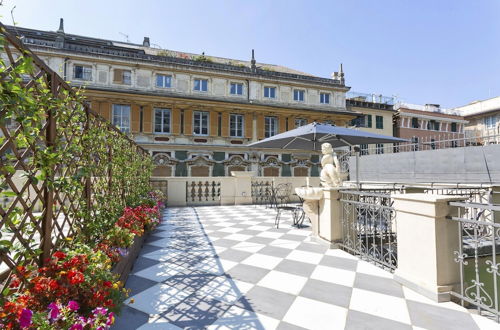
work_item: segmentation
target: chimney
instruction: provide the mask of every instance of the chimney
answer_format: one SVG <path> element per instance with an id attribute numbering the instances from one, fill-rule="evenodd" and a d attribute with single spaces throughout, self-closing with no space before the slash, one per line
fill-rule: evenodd
<path id="1" fill-rule="evenodd" d="M 252 71 L 255 72 L 256 70 L 256 62 L 254 54 L 254 49 L 252 49 L 252 53 L 251 66 Z"/>
<path id="2" fill-rule="evenodd" d="M 59 29 L 55 32 L 60 33 L 64 34 L 64 22 L 63 18 L 60 18 L 60 20 Z"/>
<path id="3" fill-rule="evenodd" d="M 144 37 L 143 44 L 144 47 L 150 47 L 150 38 L 148 37 Z"/>
<path id="4" fill-rule="evenodd" d="M 345 84 L 344 74 L 343 69 L 343 65 L 344 64 L 340 63 L 340 70 L 339 75 L 341 84 Z"/>
<path id="5" fill-rule="evenodd" d="M 56 47 L 60 48 L 64 48 L 65 37 L 64 26 L 64 22 L 63 18 L 60 18 L 60 21 L 59 28 L 56 32 L 57 35 L 55 41 L 56 43 Z"/>

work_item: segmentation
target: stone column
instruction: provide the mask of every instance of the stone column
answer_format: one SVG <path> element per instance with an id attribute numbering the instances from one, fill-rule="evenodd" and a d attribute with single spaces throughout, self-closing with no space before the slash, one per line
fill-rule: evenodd
<path id="1" fill-rule="evenodd" d="M 445 217 L 457 214 L 457 208 L 448 205 L 448 201 L 456 201 L 465 200 L 467 197 L 440 195 L 434 195 L 419 193 L 412 194 L 391 194 L 396 212 L 397 248 L 398 265 L 394 275 L 395 280 L 429 298 L 439 302 L 450 300 L 449 292 L 453 286 L 459 284 L 459 264 L 454 261 L 454 251 L 458 251 L 459 237 L 459 228 L 458 223 Z"/>
<path id="2" fill-rule="evenodd" d="M 186 206 L 186 184 L 187 180 L 183 179 L 169 178 L 168 183 L 167 193 L 168 201 L 168 206 Z"/>

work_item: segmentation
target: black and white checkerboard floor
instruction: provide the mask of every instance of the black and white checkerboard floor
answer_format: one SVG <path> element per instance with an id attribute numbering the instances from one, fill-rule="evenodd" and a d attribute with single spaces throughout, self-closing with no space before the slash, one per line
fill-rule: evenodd
<path id="1" fill-rule="evenodd" d="M 309 228 L 297 229 L 290 226 L 290 221 L 284 218 L 280 229 L 274 228 L 274 211 L 258 206 L 213 206 L 205 207 L 168 208 L 164 214 L 164 222 L 148 239 L 126 284 L 132 291 L 121 316 L 117 318 L 114 329 L 347 329 L 469 329 L 500 328 L 497 324 L 485 318 L 470 314 L 460 306 L 450 302 L 438 304 L 400 285 L 392 279 L 392 274 L 340 250 L 329 248 L 310 239 Z"/>

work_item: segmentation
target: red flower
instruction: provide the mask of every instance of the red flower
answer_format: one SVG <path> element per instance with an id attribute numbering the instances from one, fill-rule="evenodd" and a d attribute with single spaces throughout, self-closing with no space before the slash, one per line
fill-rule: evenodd
<path id="1" fill-rule="evenodd" d="M 68 272 L 67 277 L 71 284 L 78 284 L 84 282 L 84 276 L 82 272 L 72 270 Z"/>
<path id="2" fill-rule="evenodd" d="M 104 281 L 103 284 L 105 287 L 111 288 L 112 286 L 112 282 L 110 281 Z"/>
<path id="3" fill-rule="evenodd" d="M 57 251 L 52 255 L 56 258 L 61 260 L 62 259 L 66 258 L 66 254 L 61 251 Z"/>

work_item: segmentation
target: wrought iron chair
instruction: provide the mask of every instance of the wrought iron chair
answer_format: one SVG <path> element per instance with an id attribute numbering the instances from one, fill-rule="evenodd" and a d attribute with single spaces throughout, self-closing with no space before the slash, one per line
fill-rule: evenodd
<path id="1" fill-rule="evenodd" d="M 275 221 L 276 228 L 279 228 L 279 224 L 281 217 L 283 211 L 288 211 L 292 213 L 293 225 L 295 226 L 299 226 L 302 224 L 304 217 L 302 207 L 302 205 L 294 204 L 290 203 L 289 199 L 291 194 L 292 189 L 292 185 L 289 183 L 285 184 L 279 184 L 275 189 L 273 196 L 273 203 L 276 207 L 277 212 L 276 216 Z"/>

